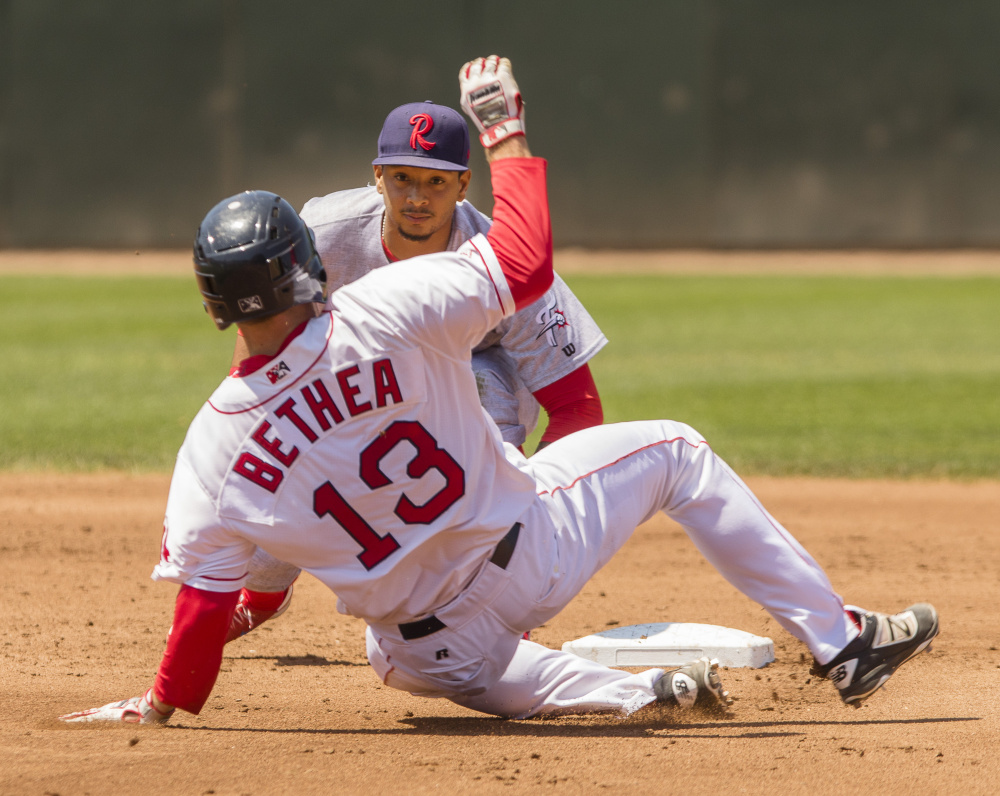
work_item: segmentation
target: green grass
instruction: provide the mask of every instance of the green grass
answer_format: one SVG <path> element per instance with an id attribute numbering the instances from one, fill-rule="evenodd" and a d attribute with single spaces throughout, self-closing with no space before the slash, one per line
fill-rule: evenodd
<path id="1" fill-rule="evenodd" d="M 666 417 L 691 423 L 741 473 L 837 475 L 856 477 L 918 476 L 997 477 L 1000 473 L 1000 280 L 985 278 L 950 279 L 777 277 L 576 276 L 568 281 L 612 341 L 591 363 L 604 404 L 606 421 Z"/>
<path id="2" fill-rule="evenodd" d="M 889 278 L 609 276 L 574 276 L 567 280 L 612 341 L 591 363 L 609 421 L 664 417 L 690 422 L 741 473 L 840 475 L 856 477 L 939 476 L 961 478 L 1000 477 L 1000 280 L 985 278 Z M 227 371 L 234 333 L 217 333 L 202 310 L 194 283 L 186 278 L 47 278 L 7 276 L 0 283 L 0 350 L 5 372 L 0 384 L 0 469 L 169 471 L 190 419 Z"/>
<path id="3" fill-rule="evenodd" d="M 235 332 L 219 333 L 203 311 L 194 281 L 184 278 L 30 278 L 9 276 L 0 281 L 0 352 L 5 374 L 0 383 L 0 469 L 123 470 L 169 470 L 191 418 L 226 373 L 231 356 Z"/>

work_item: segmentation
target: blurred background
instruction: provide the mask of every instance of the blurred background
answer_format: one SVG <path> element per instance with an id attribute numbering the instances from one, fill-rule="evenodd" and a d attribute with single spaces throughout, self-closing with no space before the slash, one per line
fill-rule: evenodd
<path id="1" fill-rule="evenodd" d="M 0 248 L 113 247 L 186 248 L 202 215 L 219 199 L 248 187 L 280 191 L 298 208 L 311 197 L 367 183 L 383 118 L 398 103 L 428 99 L 458 107 L 457 68 L 469 58 L 496 52 L 510 57 L 527 102 L 528 135 L 534 152 L 549 159 L 552 213 L 557 246 L 624 248 L 699 247 L 712 248 L 991 247 L 1000 244 L 1000 97 L 996 48 L 1000 4 L 979 0 L 938 3 L 787 0 L 676 0 L 635 1 L 443 0 L 430 4 L 384 0 L 145 0 L 0 0 Z M 485 164 L 474 145 L 472 201 L 488 212 L 491 207 Z"/>

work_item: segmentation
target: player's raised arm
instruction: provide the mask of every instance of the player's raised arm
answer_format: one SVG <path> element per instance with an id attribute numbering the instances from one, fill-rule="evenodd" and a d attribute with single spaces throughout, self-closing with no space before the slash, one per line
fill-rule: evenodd
<path id="1" fill-rule="evenodd" d="M 552 284 L 552 239 L 545 178 L 546 161 L 532 157 L 525 136 L 524 105 L 508 59 L 493 55 L 467 62 L 459 72 L 462 108 L 478 128 L 490 167 L 494 200 L 493 225 L 487 237 L 499 261 L 519 310 L 538 299 Z"/>

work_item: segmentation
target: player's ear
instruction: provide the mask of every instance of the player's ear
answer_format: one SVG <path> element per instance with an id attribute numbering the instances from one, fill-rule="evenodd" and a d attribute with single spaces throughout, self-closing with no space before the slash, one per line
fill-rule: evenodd
<path id="1" fill-rule="evenodd" d="M 471 179 L 471 170 L 467 170 L 459 174 L 459 184 L 460 188 L 457 200 L 459 202 L 464 201 Z"/>
<path id="2" fill-rule="evenodd" d="M 374 165 L 373 169 L 375 180 L 375 185 L 376 189 L 379 194 L 383 194 L 383 170 L 381 165 Z"/>

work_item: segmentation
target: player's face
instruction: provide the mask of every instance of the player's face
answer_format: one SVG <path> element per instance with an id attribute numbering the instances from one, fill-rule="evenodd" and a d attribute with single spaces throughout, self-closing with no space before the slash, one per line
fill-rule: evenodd
<path id="1" fill-rule="evenodd" d="M 403 238 L 410 241 L 440 243 L 440 250 L 446 249 L 456 203 L 464 200 L 470 179 L 470 171 L 459 172 L 404 166 L 376 166 L 374 170 L 377 190 L 383 195 L 386 211 L 386 222 Z"/>

